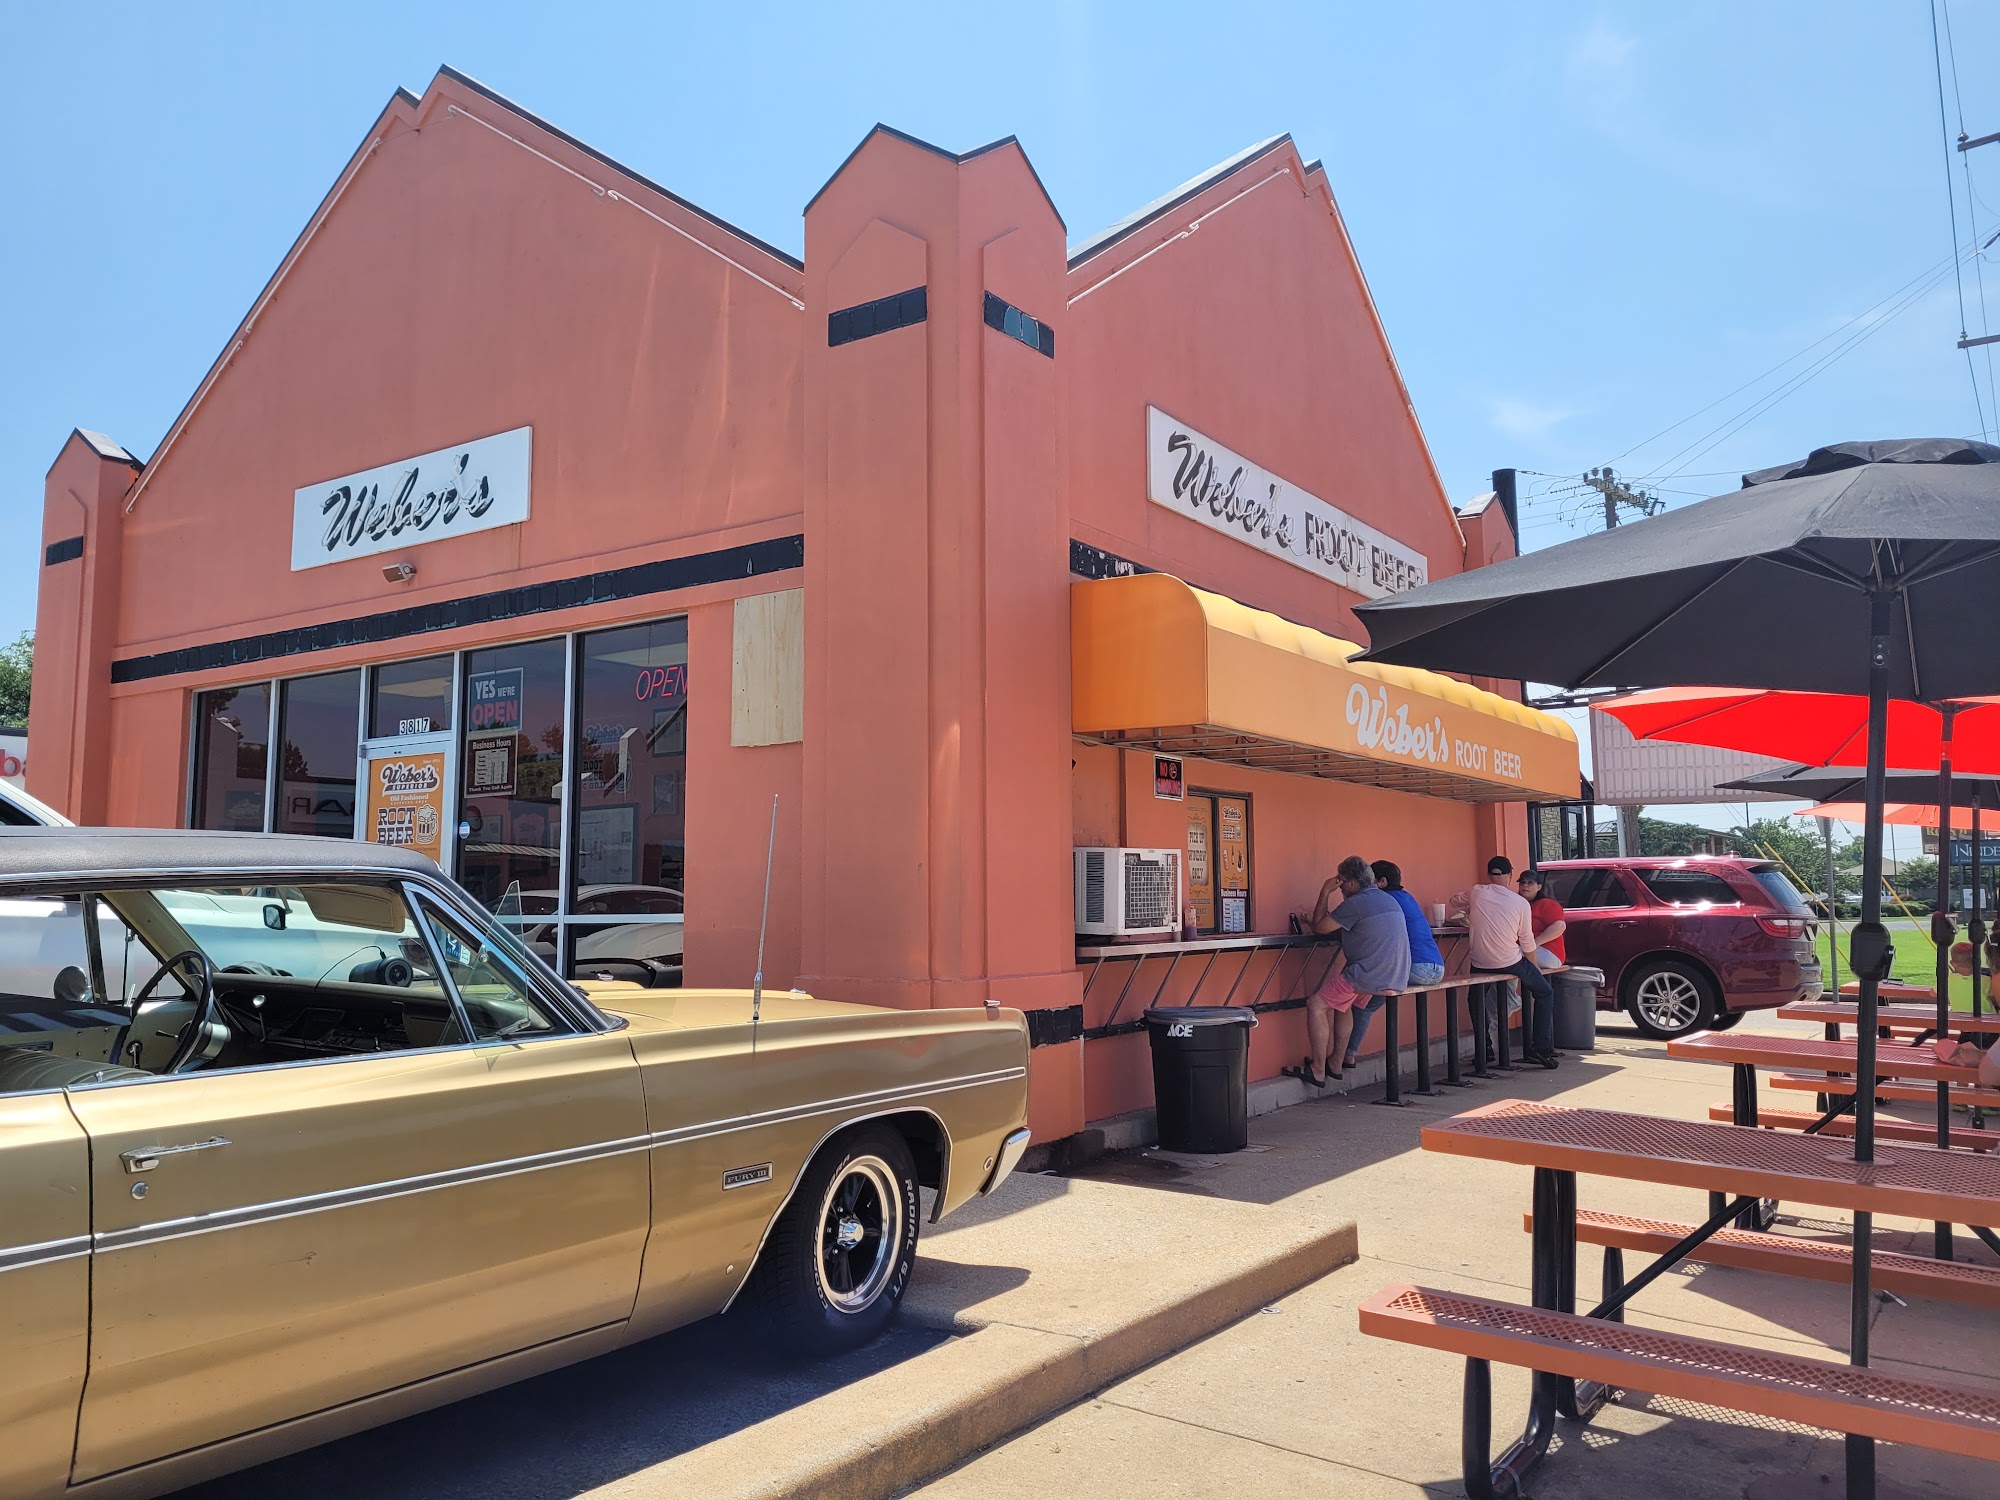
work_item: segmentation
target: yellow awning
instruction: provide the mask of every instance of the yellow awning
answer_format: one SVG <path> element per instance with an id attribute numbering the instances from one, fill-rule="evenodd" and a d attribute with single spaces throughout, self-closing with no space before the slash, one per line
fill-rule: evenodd
<path id="1" fill-rule="evenodd" d="M 1465 801 L 1565 800 L 1580 795 L 1576 734 L 1561 719 L 1434 672 L 1348 660 L 1362 648 L 1159 573 L 1072 583 L 1072 724 L 1076 735 L 1178 755 L 1365 784 Z"/>

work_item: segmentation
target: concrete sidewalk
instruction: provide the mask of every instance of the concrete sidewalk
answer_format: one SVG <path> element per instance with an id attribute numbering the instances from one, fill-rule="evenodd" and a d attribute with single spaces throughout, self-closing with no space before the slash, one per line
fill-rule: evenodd
<path id="1" fill-rule="evenodd" d="M 1361 1224 L 1362 1259 L 916 1490 L 927 1500 L 1080 1493 L 1102 1500 L 1243 1494 L 1271 1500 L 1293 1497 L 1458 1496 L 1461 1359 L 1360 1336 L 1355 1307 L 1385 1283 L 1408 1280 L 1527 1302 L 1529 1245 L 1521 1224 L 1531 1185 L 1527 1170 L 1416 1150 L 1419 1124 L 1501 1096 L 1535 1097 L 1700 1120 L 1730 1089 L 1727 1069 L 1668 1060 L 1661 1045 L 1631 1035 L 1602 1037 L 1598 1054 L 1400 1111 L 1326 1099 L 1253 1122 L 1254 1154 L 1216 1159 L 1147 1154 L 1104 1164 L 1094 1176 L 1282 1210 L 1327 1191 Z M 1772 1500 L 1842 1493 L 1842 1441 L 1811 1430 L 1633 1394 L 1582 1429 L 1569 1423 L 1529 1486 L 1540 1500 L 1616 1496 Z M 1844 1358 L 1849 1311 L 1845 1287 L 1694 1265 L 1649 1288 L 1629 1314 L 1630 1322 L 1822 1357 Z M 2000 1316 L 1943 1302 L 1882 1303 L 1872 1337 L 1876 1366 L 2000 1390 Z M 2000 1494 L 2000 1467 L 1885 1445 L 1880 1452 L 1881 1494 L 1946 1498 Z M 1579 1191 L 1584 1206 L 1699 1220 L 1706 1211 L 1701 1193 L 1587 1178 Z M 1526 1373 L 1494 1367 L 1496 1444 L 1504 1446 L 1527 1407 Z M 1787 1205 L 1780 1224 L 1790 1232 L 1844 1234 L 1845 1216 Z M 1927 1250 L 1928 1226 L 1877 1221 L 1883 1248 Z M 1578 1280 L 1585 1293 L 1597 1286 L 1598 1251 L 1583 1247 Z M 1985 1255 L 1962 1235 L 1965 1259 Z M 1789 1033 L 1786 1022 L 1745 1024 Z"/>
<path id="2" fill-rule="evenodd" d="M 1311 1181 L 1308 1166 L 1280 1206 L 1205 1192 L 1158 1191 L 1160 1183 L 1109 1172 L 1080 1180 L 1043 1175 L 1016 1177 L 996 1198 L 973 1205 L 925 1236 L 901 1324 L 949 1336 L 924 1352 L 590 1493 L 617 1500 L 656 1496 L 751 1497 L 810 1496 L 817 1500 L 875 1500 L 944 1471 L 963 1458 L 1351 1263 L 1357 1254 L 1355 1224 L 1337 1184 Z M 1254 1146 L 1246 1160 L 1280 1150 Z"/>

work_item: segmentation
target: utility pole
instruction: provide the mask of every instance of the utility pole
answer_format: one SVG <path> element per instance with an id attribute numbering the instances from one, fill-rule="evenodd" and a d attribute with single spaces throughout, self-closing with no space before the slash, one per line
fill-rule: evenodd
<path id="1" fill-rule="evenodd" d="M 1582 482 L 1602 495 L 1606 530 L 1620 525 L 1622 507 L 1635 510 L 1644 516 L 1654 515 L 1664 509 L 1664 501 L 1655 495 L 1623 483 L 1609 466 L 1589 470 L 1582 478 Z"/>
<path id="2" fill-rule="evenodd" d="M 1970 150 L 1985 145 L 2000 143 L 2000 131 L 1970 139 L 1962 129 L 1957 138 L 1956 147 L 1961 156 Z M 1988 335 L 1969 338 L 1963 328 L 1956 347 L 1965 351 L 1975 347 L 2000 343 L 2000 335 Z M 1988 239 L 1987 247 L 1991 246 L 1994 240 Z M 1968 193 L 1971 187 L 1968 177 Z M 1940 103 L 1942 113 L 1942 97 Z"/>

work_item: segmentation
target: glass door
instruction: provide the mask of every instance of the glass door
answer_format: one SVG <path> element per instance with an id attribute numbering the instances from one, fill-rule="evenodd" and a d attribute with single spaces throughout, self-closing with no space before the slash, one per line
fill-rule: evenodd
<path id="1" fill-rule="evenodd" d="M 408 849 L 427 855 L 445 869 L 450 870 L 456 831 L 448 811 L 455 805 L 455 739 L 449 731 L 378 738 L 364 741 L 361 748 L 361 795 L 357 797 L 357 839 Z"/>

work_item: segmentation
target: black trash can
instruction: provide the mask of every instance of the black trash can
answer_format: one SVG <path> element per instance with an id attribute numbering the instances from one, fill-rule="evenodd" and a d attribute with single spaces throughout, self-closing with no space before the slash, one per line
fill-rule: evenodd
<path id="1" fill-rule="evenodd" d="M 1143 1014 L 1150 1041 L 1160 1147 L 1172 1151 L 1211 1154 L 1239 1151 L 1248 1144 L 1247 1078 L 1249 1031 L 1257 1023 L 1254 1011 L 1239 1007 L 1168 1007 L 1151 1007 Z"/>
<path id="2" fill-rule="evenodd" d="M 1601 970 L 1578 966 L 1549 976 L 1554 990 L 1554 1038 L 1556 1047 L 1575 1052 L 1594 1051 L 1596 1027 L 1596 995 L 1606 979 Z"/>

